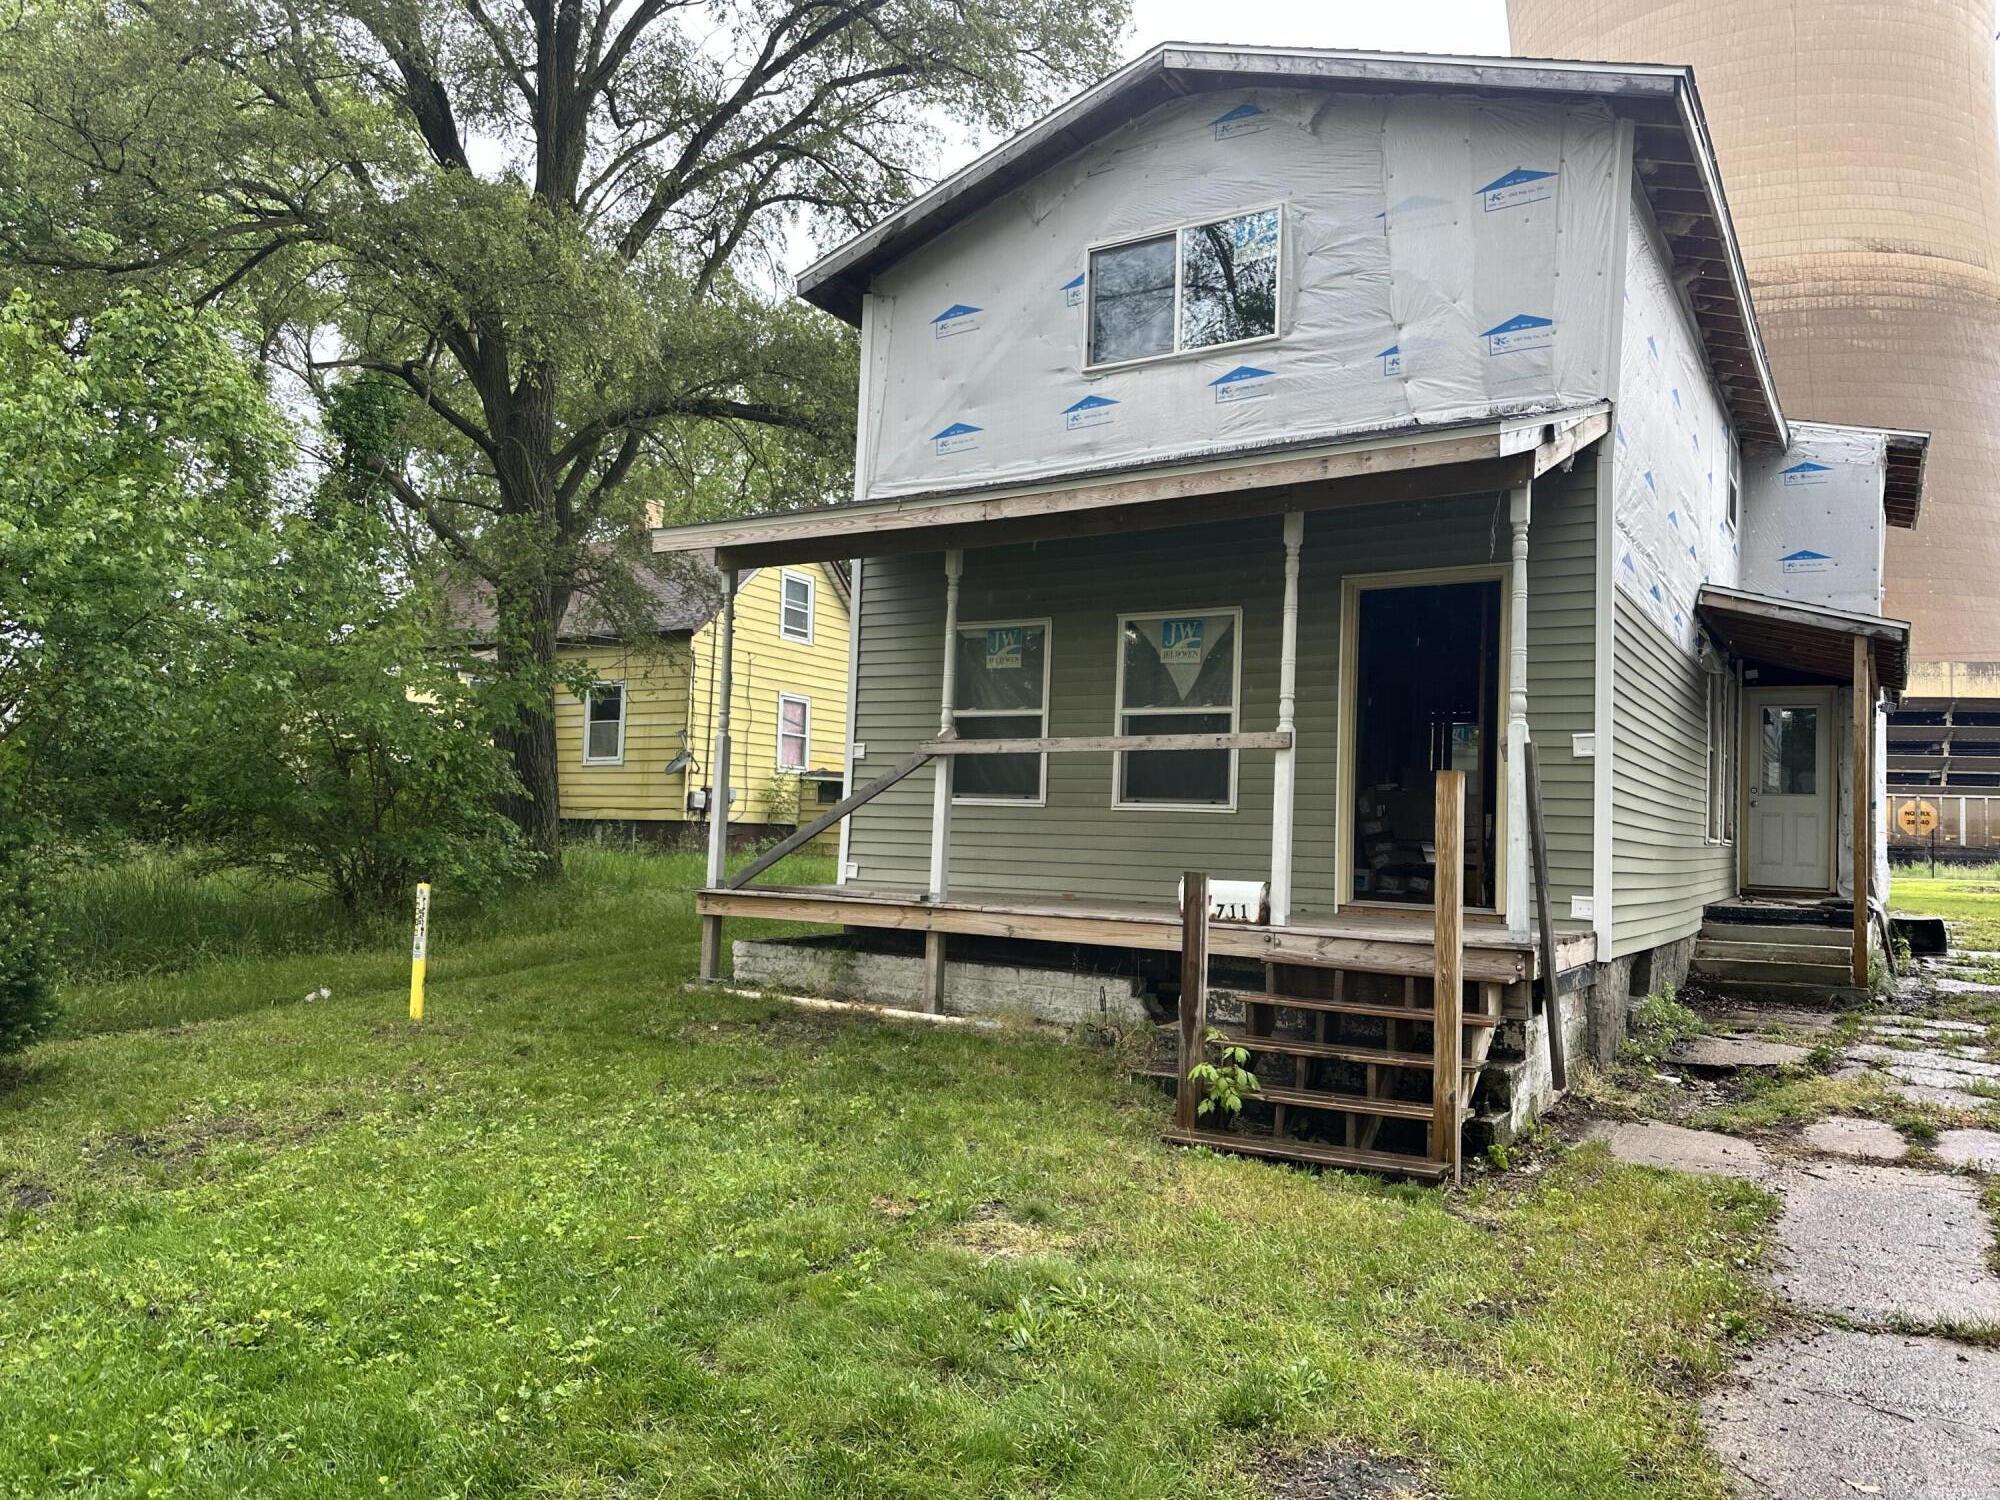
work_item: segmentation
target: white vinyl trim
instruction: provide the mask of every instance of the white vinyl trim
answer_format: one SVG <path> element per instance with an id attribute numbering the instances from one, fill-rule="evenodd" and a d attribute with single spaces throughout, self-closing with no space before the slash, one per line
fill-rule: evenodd
<path id="1" fill-rule="evenodd" d="M 585 692 L 582 698 L 582 764 L 586 766 L 617 766 L 623 764 L 626 732 L 629 710 L 629 695 L 625 681 L 605 680 Z M 617 720 L 617 748 L 615 754 L 608 756 L 592 756 L 591 751 L 592 703 L 600 690 L 613 687 L 618 691 L 619 709 Z"/>
<path id="2" fill-rule="evenodd" d="M 1039 738 L 1048 736 L 1053 648 L 1052 619 L 1044 618 L 957 622 L 956 631 L 959 637 L 971 631 L 1010 627 L 1032 628 L 1042 630 L 1044 665 L 1041 689 Z M 954 790 L 952 798 L 953 805 L 983 805 L 1007 807 L 1040 807 L 1046 805 L 1048 756 L 1044 752 L 1038 756 L 1039 764 L 1038 792 L 1034 798 L 964 796 Z M 984 710 L 954 707 L 953 722 L 984 717 L 1022 717 L 1025 711 L 1009 709 Z"/>

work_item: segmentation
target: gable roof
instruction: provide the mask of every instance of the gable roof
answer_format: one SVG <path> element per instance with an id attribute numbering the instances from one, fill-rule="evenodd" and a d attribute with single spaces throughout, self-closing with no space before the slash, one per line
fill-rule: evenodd
<path id="1" fill-rule="evenodd" d="M 722 576 L 711 556 L 685 554 L 674 560 L 657 554 L 632 561 L 631 575 L 649 599 L 652 628 L 662 635 L 691 634 L 703 628 L 720 610 L 723 591 Z M 444 607 L 454 626 L 469 631 L 476 646 L 491 645 L 498 624 L 492 586 L 483 580 L 451 587 Z M 558 641 L 567 644 L 617 642 L 621 637 L 596 593 L 587 582 L 572 595 L 558 630 Z M 751 568 L 738 577 L 738 592 L 751 581 L 757 570 Z"/>
<path id="2" fill-rule="evenodd" d="M 1244 86 L 1333 88 L 1355 92 L 1451 93 L 1549 100 L 1596 99 L 1633 124 L 1636 177 L 1654 212 L 1699 327 L 1710 369 L 1741 436 L 1783 447 L 1789 437 L 1755 319 L 1754 308 L 1691 69 L 1676 65 L 1602 63 L 1166 43 L 1141 56 L 811 265 L 796 278 L 799 296 L 856 325 L 872 277 L 919 246 L 1095 140 L 1179 95 Z"/>

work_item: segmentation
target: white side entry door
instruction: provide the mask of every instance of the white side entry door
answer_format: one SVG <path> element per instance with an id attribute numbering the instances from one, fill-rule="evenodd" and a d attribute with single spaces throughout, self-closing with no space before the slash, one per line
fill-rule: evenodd
<path id="1" fill-rule="evenodd" d="M 1825 689 L 1747 689 L 1744 719 L 1749 887 L 1770 889 L 1824 891 L 1832 888 L 1831 868 L 1834 768 L 1831 752 L 1832 697 Z"/>

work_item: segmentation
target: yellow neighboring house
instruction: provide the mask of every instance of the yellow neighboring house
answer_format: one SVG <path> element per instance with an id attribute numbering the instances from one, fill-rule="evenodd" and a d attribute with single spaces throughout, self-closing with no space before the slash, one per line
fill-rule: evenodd
<path id="1" fill-rule="evenodd" d="M 603 622 L 604 613 L 588 593 L 579 591 L 564 616 L 558 650 L 562 661 L 588 665 L 597 683 L 581 695 L 559 690 L 555 706 L 561 818 L 569 825 L 647 832 L 668 839 L 705 827 L 712 794 L 709 770 L 718 708 L 718 638 L 723 579 L 710 563 L 682 560 L 661 574 L 643 567 L 634 575 L 649 597 L 653 634 L 640 643 L 622 640 Z M 742 572 L 737 595 L 731 718 L 733 748 L 731 825 L 751 836 L 810 820 L 843 796 L 850 676 L 850 604 L 847 578 L 838 564 L 813 564 Z M 478 639 L 493 628 L 490 592 L 483 585 L 461 592 L 453 609 Z"/>
<path id="2" fill-rule="evenodd" d="M 599 684 L 582 698 L 559 691 L 556 712 L 562 818 L 599 824 L 706 822 L 716 713 L 720 580 L 708 591 L 681 588 L 641 575 L 659 599 L 657 642 L 635 645 L 597 641 L 580 631 L 562 641 L 561 657 L 590 665 Z M 848 716 L 850 624 L 847 580 L 833 564 L 746 570 L 738 585 L 731 723 L 733 747 L 731 823 L 748 827 L 789 827 L 810 819 L 842 796 Z"/>

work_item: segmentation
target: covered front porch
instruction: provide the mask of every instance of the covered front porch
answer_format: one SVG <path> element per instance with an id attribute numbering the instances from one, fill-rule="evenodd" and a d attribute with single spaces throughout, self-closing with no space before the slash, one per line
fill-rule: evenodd
<path id="1" fill-rule="evenodd" d="M 1449 430 L 1029 494 L 901 502 L 663 533 L 663 546 L 715 545 L 722 570 L 861 552 L 850 796 L 742 869 L 727 871 L 726 797 L 714 797 L 708 886 L 698 895 L 704 977 L 723 975 L 725 921 L 774 920 L 923 935 L 923 1008 L 943 1013 L 950 942 L 957 937 L 1156 953 L 1184 950 L 1193 913 L 1178 895 L 1184 877 L 1211 881 L 1204 941 L 1213 958 L 1263 965 L 1262 1044 L 1325 1109 L 1395 1102 L 1416 1041 L 1433 1050 L 1464 1021 L 1476 1045 L 1448 1052 L 1474 1067 L 1505 1013 L 1528 1019 L 1564 984 L 1586 980 L 1600 944 L 1579 892 L 1591 891 L 1592 695 L 1597 441 L 1608 421 L 1597 408 L 1559 418 Z M 840 881 L 829 887 L 759 887 L 756 880 L 794 847 L 840 826 Z M 1551 721 L 1552 792 L 1538 781 L 1530 713 Z M 1452 1084 L 1454 1122 L 1470 1091 L 1441 1056 L 1422 1066 Z M 1387 1061 L 1358 1061 L 1354 1023 L 1370 1027 Z M 713 747 L 718 785 L 728 785 L 729 728 Z M 1448 836 L 1438 790 L 1447 775 L 1458 790 Z M 1454 1131 L 1439 1118 L 1424 1149 L 1434 1158 Z M 1551 542 L 1537 559 L 1528 540 L 1538 518 Z M 1366 1077 L 1321 1077 L 1351 1063 Z M 1281 1036 L 1303 1014 L 1308 1035 Z"/>

